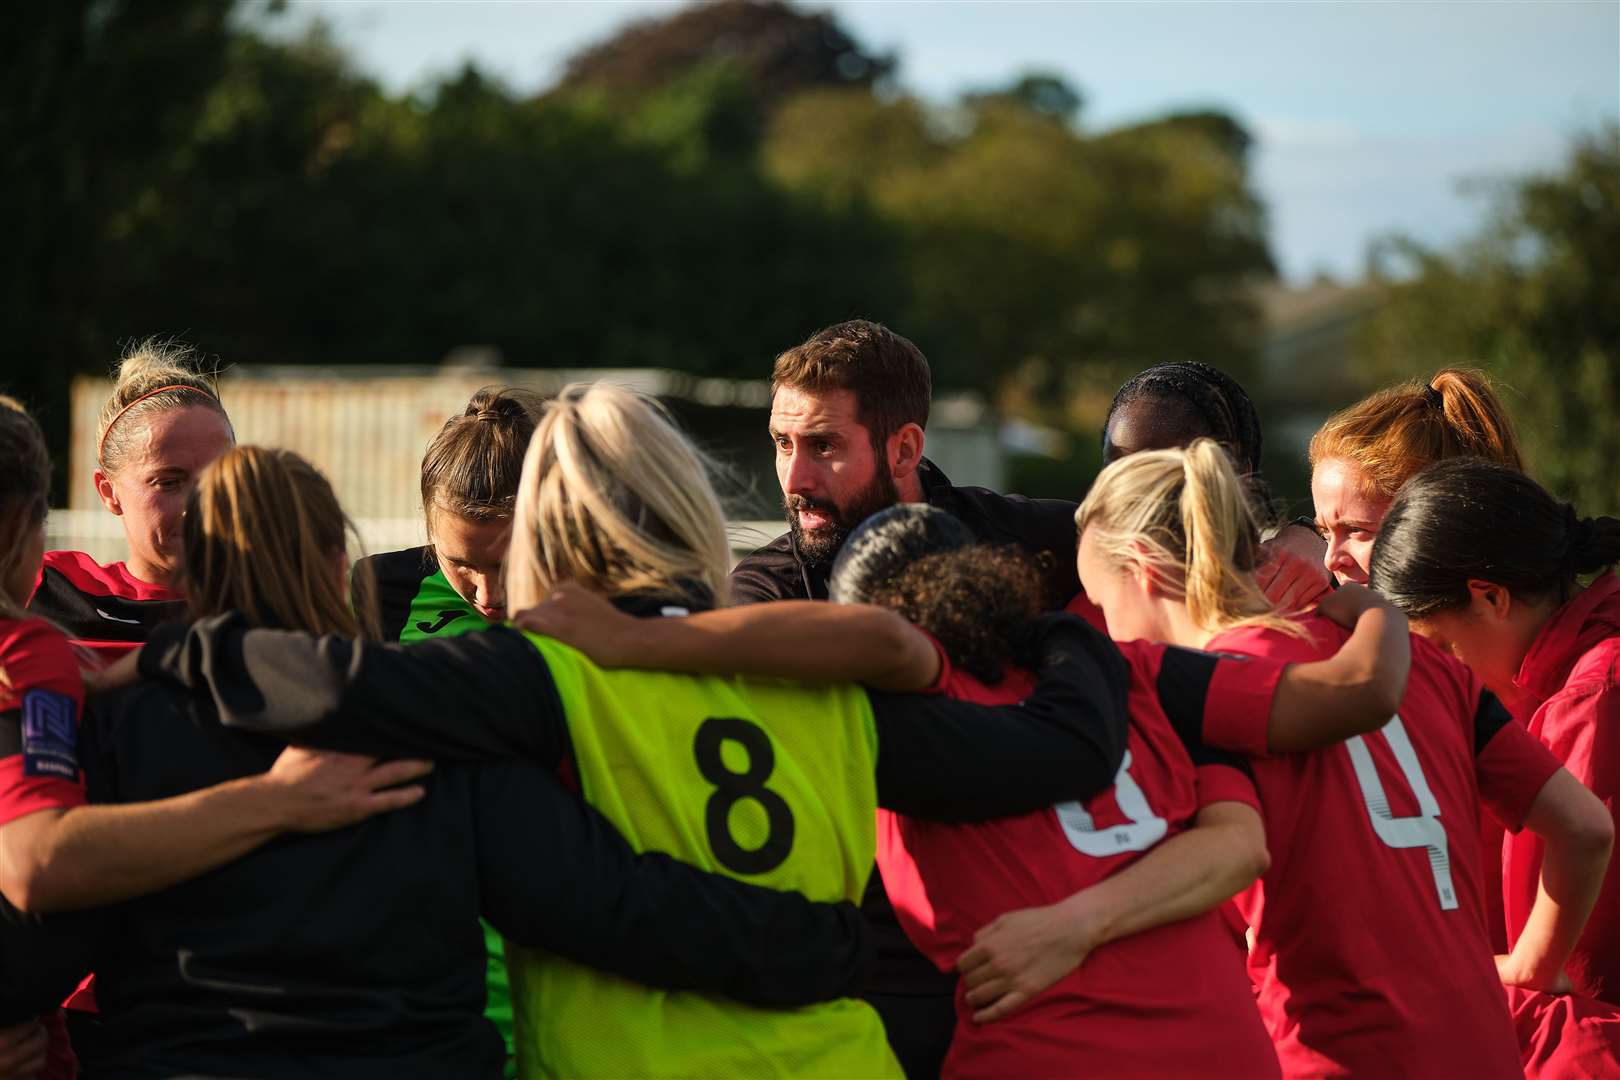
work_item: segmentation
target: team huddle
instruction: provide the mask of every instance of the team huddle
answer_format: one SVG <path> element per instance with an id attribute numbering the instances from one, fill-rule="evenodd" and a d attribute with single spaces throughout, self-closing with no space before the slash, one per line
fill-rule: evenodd
<path id="1" fill-rule="evenodd" d="M 1104 467 L 1077 504 L 954 485 L 924 454 L 932 382 L 924 354 L 891 329 L 859 319 L 827 328 L 774 361 L 770 427 L 788 532 L 735 564 L 707 459 L 656 401 L 610 383 L 574 384 L 548 400 L 514 388 L 481 389 L 430 441 L 420 473 L 428 546 L 349 560 L 353 528 L 321 471 L 289 450 L 238 444 L 216 382 L 183 351 L 148 343 L 125 357 L 99 423 L 95 487 L 129 542 L 125 562 L 43 549 L 51 463 L 37 423 L 14 400 L 0 405 L 0 1077 L 1405 1077 L 1620 1077 L 1620 888 L 1608 885 L 1620 756 L 1606 724 L 1620 722 L 1620 520 L 1583 516 L 1527 476 L 1511 420 L 1484 375 L 1459 368 L 1381 391 L 1329 418 L 1309 444 L 1314 517 L 1283 522 L 1260 470 L 1261 420 L 1232 378 L 1195 362 L 1148 368 L 1119 389 L 1103 430 Z"/>

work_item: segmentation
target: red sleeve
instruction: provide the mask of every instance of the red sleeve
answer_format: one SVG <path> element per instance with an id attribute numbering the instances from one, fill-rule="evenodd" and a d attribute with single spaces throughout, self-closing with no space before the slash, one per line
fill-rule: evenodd
<path id="1" fill-rule="evenodd" d="M 1534 800 L 1548 781 L 1562 766 L 1558 759 L 1521 725 L 1509 719 L 1483 746 L 1475 756 L 1475 766 L 1481 798 L 1491 813 L 1508 831 L 1516 833 L 1522 828 Z"/>
<path id="2" fill-rule="evenodd" d="M 1310 662 L 1332 656 L 1349 636 L 1349 632 L 1321 616 L 1310 615 L 1295 620 L 1308 632 L 1303 636 L 1285 633 L 1272 627 L 1244 626 L 1218 634 L 1206 647 L 1222 655 L 1234 653 L 1249 657 L 1252 667 L 1225 665 L 1226 670 L 1216 673 L 1220 683 L 1220 692 L 1212 685 L 1204 735 L 1211 744 L 1242 751 L 1255 757 L 1267 754 L 1270 705 L 1287 662 Z"/>
<path id="3" fill-rule="evenodd" d="M 1209 744 L 1258 757 L 1268 754 L 1268 733 L 1271 704 L 1288 663 L 1267 658 L 1219 655 L 1209 680 L 1204 706 L 1203 738 Z"/>
<path id="4" fill-rule="evenodd" d="M 1197 766 L 1196 773 L 1199 810 L 1216 802 L 1239 802 L 1249 806 L 1263 815 L 1263 811 L 1252 778 L 1240 769 L 1221 764 L 1206 764 Z"/>
<path id="5" fill-rule="evenodd" d="M 926 694 L 944 694 L 953 675 L 953 669 L 948 654 L 934 636 L 920 626 L 913 624 L 914 628 L 925 636 L 934 649 L 939 662 L 939 669 L 935 679 L 930 685 L 919 692 Z"/>
<path id="6" fill-rule="evenodd" d="M 40 619 L 6 624 L 0 631 L 0 825 L 43 809 L 66 808 L 83 804 L 85 796 L 78 759 L 78 731 L 84 688 L 68 641 Z"/>

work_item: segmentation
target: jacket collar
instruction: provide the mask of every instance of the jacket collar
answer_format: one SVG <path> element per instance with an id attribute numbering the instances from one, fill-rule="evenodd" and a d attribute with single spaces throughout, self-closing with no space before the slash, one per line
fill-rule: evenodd
<path id="1" fill-rule="evenodd" d="M 612 602 L 619 610 L 639 618 L 667 616 L 681 616 L 711 610 L 714 605 L 708 589 L 700 583 L 682 581 L 667 592 L 637 594 L 615 597 Z"/>
<path id="2" fill-rule="evenodd" d="M 1620 580 L 1611 572 L 1605 572 L 1553 614 L 1537 636 L 1521 664 L 1513 686 L 1537 707 L 1563 687 L 1579 658 L 1604 639 L 1620 635 Z"/>

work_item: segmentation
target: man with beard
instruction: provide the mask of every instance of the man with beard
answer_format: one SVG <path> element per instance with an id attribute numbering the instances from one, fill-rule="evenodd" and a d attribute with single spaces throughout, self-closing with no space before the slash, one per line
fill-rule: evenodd
<path id="1" fill-rule="evenodd" d="M 979 487 L 957 487 L 922 453 L 932 391 L 928 361 L 912 342 L 878 323 L 854 320 L 828 327 L 778 357 L 773 368 L 770 428 L 789 532 L 740 561 L 731 575 L 734 603 L 790 599 L 826 599 L 832 563 L 850 532 L 870 515 L 899 502 L 929 503 L 963 520 L 981 541 L 1016 544 L 1035 555 L 1048 554 L 1049 606 L 1059 609 L 1080 591 L 1074 567 L 1076 503 L 1000 495 Z"/>
<path id="2" fill-rule="evenodd" d="M 954 486 L 923 454 L 931 394 L 929 362 L 912 342 L 879 324 L 855 319 L 827 328 L 778 357 L 773 368 L 770 428 L 789 532 L 740 561 L 730 577 L 734 603 L 793 599 L 827 599 L 832 564 L 850 533 L 870 515 L 900 502 L 927 503 L 953 514 L 985 542 L 1016 544 L 1043 559 L 1048 577 L 1048 607 L 1060 608 L 1081 591 L 1075 569 L 1075 502 L 998 495 L 983 488 Z M 955 972 L 941 972 L 903 935 L 878 874 L 874 869 L 863 904 L 877 954 L 865 998 L 882 1015 L 889 1040 L 910 1080 L 937 1076 L 955 1026 Z"/>

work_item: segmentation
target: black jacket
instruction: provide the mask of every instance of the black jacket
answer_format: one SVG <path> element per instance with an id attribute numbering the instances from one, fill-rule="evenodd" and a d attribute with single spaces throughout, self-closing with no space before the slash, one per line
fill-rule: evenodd
<path id="1" fill-rule="evenodd" d="M 959 517 L 982 541 L 999 544 L 1015 544 L 1042 559 L 1048 608 L 1062 609 L 1080 590 L 1075 563 L 1077 537 L 1074 518 L 1077 503 L 994 493 L 981 487 L 955 487 L 935 464 L 924 459 L 919 472 L 926 503 Z M 830 564 L 807 563 L 799 556 L 789 532 L 740 560 L 730 576 L 733 602 L 748 603 L 790 599 L 828 599 Z"/>
<path id="2" fill-rule="evenodd" d="M 656 854 L 636 855 L 610 822 L 564 790 L 550 771 L 528 761 L 439 766 L 426 780 L 427 796 L 414 806 L 323 835 L 287 835 L 190 882 L 105 910 L 94 962 L 102 1021 L 75 1031 L 88 1076 L 375 1077 L 501 1076 L 505 1053 L 496 1029 L 483 1017 L 485 952 L 480 915 L 508 937 L 652 985 L 724 994 L 761 1006 L 784 1007 L 846 996 L 857 986 L 865 960 L 860 919 L 852 906 L 813 904 L 798 894 L 758 888 Z M 96 707 L 85 725 L 84 760 L 90 797 L 102 803 L 157 799 L 266 770 L 285 745 L 278 737 L 223 729 L 208 706 L 171 687 L 144 685 L 123 692 Z"/>

